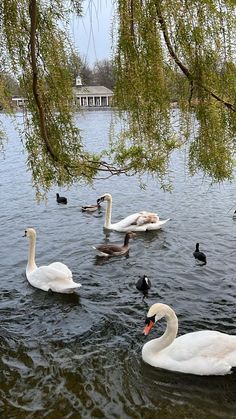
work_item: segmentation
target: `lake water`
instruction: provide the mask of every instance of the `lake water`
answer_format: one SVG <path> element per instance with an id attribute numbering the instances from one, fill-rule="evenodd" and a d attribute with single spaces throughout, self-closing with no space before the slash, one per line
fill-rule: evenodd
<path id="1" fill-rule="evenodd" d="M 146 313 L 150 305 L 157 302 L 166 303 L 174 309 L 179 319 L 179 335 L 203 329 L 217 330 L 236 335 L 236 317 L 235 302 L 236 290 L 235 247 L 236 223 L 231 217 L 236 205 L 236 185 L 228 183 L 211 187 L 208 181 L 199 176 L 189 179 L 183 166 L 187 156 L 182 152 L 176 153 L 173 159 L 173 194 L 164 193 L 155 182 L 148 178 L 146 190 L 141 190 L 135 178 L 120 177 L 95 182 L 93 187 L 75 186 L 68 190 L 56 188 L 49 193 L 47 202 L 36 203 L 31 183 L 30 173 L 26 171 L 25 160 L 18 134 L 9 119 L 2 115 L 9 140 L 0 166 L 0 186 L 1 208 L 0 229 L 1 241 L 0 276 L 1 281 L 0 302 L 0 410 L 2 418 L 218 418 L 236 418 L 236 374 L 220 377 L 204 377 L 181 374 L 153 368 L 142 361 L 141 352 L 143 344 L 148 340 L 161 335 L 165 329 L 165 321 L 159 322 L 147 338 L 142 335 Z M 161 218 L 172 218 L 163 229 L 156 232 L 140 233 L 130 243 L 129 255 L 104 261 L 97 259 L 91 246 L 106 242 L 122 242 L 124 234 L 115 232 L 105 235 L 103 228 L 105 205 L 101 214 L 83 214 L 80 209 L 82 205 L 95 203 L 97 198 L 105 192 L 113 193 L 113 222 L 118 221 L 125 216 L 142 209 L 156 211 Z M 27 226 L 33 226 L 37 232 L 36 258 L 38 265 L 51 263 L 58 260 L 67 264 L 73 272 L 74 280 L 83 286 L 73 295 L 49 294 L 29 286 L 25 274 L 29 241 L 22 237 Z M 108 140 L 111 111 L 103 112 L 89 112 L 77 118 L 88 148 L 103 147 Z M 137 279 L 146 273 L 152 282 L 152 287 L 146 299 L 135 287 Z M 197 266 L 192 255 L 197 241 L 207 256 L 207 266 Z M 56 191 L 68 198 L 68 206 L 58 206 L 55 197 Z"/>

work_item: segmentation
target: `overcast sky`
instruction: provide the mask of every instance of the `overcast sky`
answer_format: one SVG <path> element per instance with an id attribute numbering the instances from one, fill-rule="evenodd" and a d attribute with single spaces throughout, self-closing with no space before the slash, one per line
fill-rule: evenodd
<path id="1" fill-rule="evenodd" d="M 111 58 L 111 39 L 112 21 L 114 10 L 112 3 L 113 0 L 84 0 L 84 4 L 83 11 L 84 17 L 80 18 L 78 17 L 74 17 L 71 27 L 72 31 L 72 38 L 79 53 L 82 58 L 86 59 L 86 62 L 91 66 L 98 60 L 107 59 Z"/>

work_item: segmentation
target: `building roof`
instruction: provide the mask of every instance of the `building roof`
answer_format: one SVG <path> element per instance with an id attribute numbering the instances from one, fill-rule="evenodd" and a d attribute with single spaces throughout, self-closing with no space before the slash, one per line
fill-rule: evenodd
<path id="1" fill-rule="evenodd" d="M 74 91 L 76 94 L 91 95 L 113 95 L 113 91 L 103 86 L 76 86 L 75 88 L 74 86 Z"/>

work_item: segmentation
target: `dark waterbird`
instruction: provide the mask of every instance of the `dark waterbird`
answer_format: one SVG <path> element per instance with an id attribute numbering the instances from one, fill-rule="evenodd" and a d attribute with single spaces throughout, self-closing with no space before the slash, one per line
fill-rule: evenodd
<path id="1" fill-rule="evenodd" d="M 67 198 L 65 197 L 60 197 L 59 193 L 56 194 L 56 199 L 58 204 L 67 204 Z"/>
<path id="2" fill-rule="evenodd" d="M 140 291 L 142 291 L 147 292 L 151 287 L 151 282 L 149 278 L 145 275 L 143 275 L 143 276 L 139 278 L 136 284 L 136 288 Z"/>
<path id="3" fill-rule="evenodd" d="M 206 260 L 206 256 L 203 252 L 199 251 L 199 243 L 196 243 L 196 249 L 193 253 L 194 258 L 199 261 L 203 263 L 201 264 L 204 265 L 208 262 Z"/>

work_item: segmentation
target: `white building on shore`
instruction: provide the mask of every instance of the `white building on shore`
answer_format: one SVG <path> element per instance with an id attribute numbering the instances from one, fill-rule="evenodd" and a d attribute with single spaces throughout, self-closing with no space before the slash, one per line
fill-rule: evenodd
<path id="1" fill-rule="evenodd" d="M 75 87 L 73 87 L 74 99 L 75 106 L 79 108 L 86 109 L 96 108 L 97 109 L 102 109 L 111 108 L 112 104 L 113 91 L 103 86 L 88 86 L 82 85 L 81 78 L 78 76 L 76 79 Z M 12 100 L 12 106 L 15 108 L 22 109 L 26 106 L 27 98 L 17 96 L 13 96 L 11 100 Z"/>
<path id="2" fill-rule="evenodd" d="M 103 86 L 88 86 L 82 85 L 81 78 L 78 76 L 76 79 L 76 85 L 74 88 L 74 93 L 75 105 L 82 108 L 106 108 L 111 107 L 112 103 L 113 91 Z"/>

